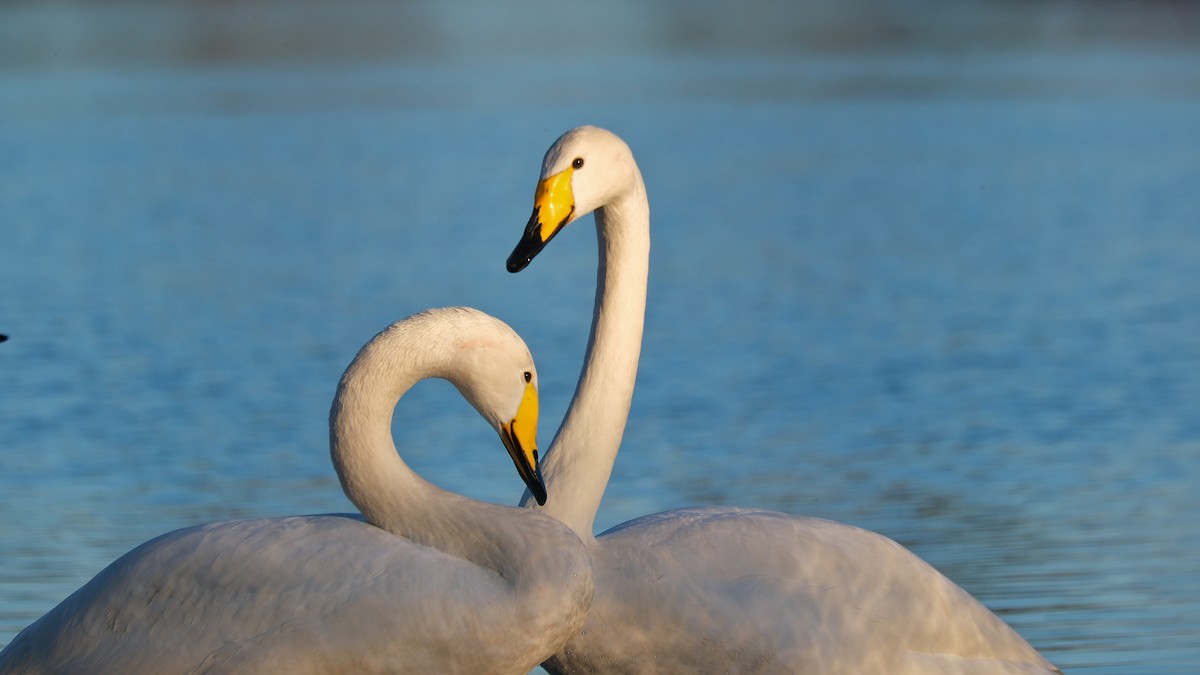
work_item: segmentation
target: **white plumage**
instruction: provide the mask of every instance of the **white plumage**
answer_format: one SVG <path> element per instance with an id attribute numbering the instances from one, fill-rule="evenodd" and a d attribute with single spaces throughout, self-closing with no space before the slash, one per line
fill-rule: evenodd
<path id="1" fill-rule="evenodd" d="M 577 536 L 559 523 L 532 511 L 483 503 L 446 492 L 421 479 L 399 458 L 391 438 L 391 413 L 401 395 L 419 379 L 436 376 L 450 380 L 501 435 L 533 489 L 538 489 L 536 463 L 521 468 L 522 457 L 535 458 L 536 374 L 525 343 L 502 322 L 472 309 L 452 308 L 424 312 L 392 325 L 368 343 L 347 370 L 335 396 L 330 422 L 331 454 L 348 497 L 367 516 L 325 515 L 214 523 L 167 533 L 127 553 L 24 631 L 0 655 L 0 673 L 97 673 L 423 673 L 430 672 L 525 673 L 559 648 L 580 628 L 593 589 L 589 556 Z"/>
<path id="2" fill-rule="evenodd" d="M 542 510 L 569 525 L 591 548 L 597 588 L 583 631 L 544 665 L 552 672 L 688 673 L 701 672 L 782 672 L 834 674 L 1049 673 L 1058 672 L 997 616 L 922 560 L 886 537 L 847 525 L 763 510 L 720 507 L 677 510 L 636 519 L 594 537 L 591 529 L 621 441 L 634 389 L 644 318 L 649 257 L 649 209 L 642 177 L 627 145 L 610 131 L 583 126 L 560 137 L 545 154 L 533 215 L 507 266 L 518 272 L 568 223 L 594 210 L 600 251 L 596 302 L 585 364 L 572 403 L 542 465 L 550 498 Z"/>

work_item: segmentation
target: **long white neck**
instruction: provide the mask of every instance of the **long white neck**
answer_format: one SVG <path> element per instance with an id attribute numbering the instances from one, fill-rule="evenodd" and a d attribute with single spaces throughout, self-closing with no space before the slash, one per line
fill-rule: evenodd
<path id="1" fill-rule="evenodd" d="M 540 509 L 570 527 L 585 542 L 593 540 L 593 525 L 622 439 L 633 395 L 643 333 L 649 262 L 649 209 L 644 183 L 636 168 L 632 188 L 595 213 L 599 252 L 598 278 L 592 325 L 583 369 L 569 409 L 541 465 L 549 493 L 546 505 Z M 528 493 L 521 505 L 533 505 Z"/>
<path id="2" fill-rule="evenodd" d="M 341 380 L 330 414 L 330 455 L 346 495 L 371 524 L 408 539 L 495 570 L 512 581 L 514 553 L 520 552 L 520 525 L 511 509 L 480 502 L 440 489 L 418 476 L 398 455 L 391 432 L 393 410 L 403 394 L 422 378 L 443 376 L 425 344 L 386 331 L 362 349 Z"/>
<path id="3" fill-rule="evenodd" d="M 546 659 L 581 629 L 594 590 L 590 556 L 574 534 L 554 520 L 514 508 L 476 501 L 438 488 L 416 475 L 397 454 L 391 432 L 393 411 L 401 396 L 419 380 L 434 376 L 448 379 L 460 389 L 474 377 L 462 360 L 462 340 L 455 341 L 438 321 L 453 310 L 418 315 L 381 333 L 361 350 L 340 381 L 330 415 L 331 457 L 345 493 L 372 525 L 496 573 L 496 586 L 477 583 L 466 590 L 475 593 L 480 606 L 469 608 L 473 618 L 457 622 L 455 631 L 470 626 L 516 626 L 506 658 L 522 663 L 533 652 Z M 473 327 L 469 322 L 463 329 L 469 339 Z M 508 672 L 502 664 L 496 672 Z"/>

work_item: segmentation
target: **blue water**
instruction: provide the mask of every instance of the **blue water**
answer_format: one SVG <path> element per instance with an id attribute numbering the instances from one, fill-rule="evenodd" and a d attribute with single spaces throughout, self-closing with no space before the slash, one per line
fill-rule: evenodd
<path id="1" fill-rule="evenodd" d="M 806 32 L 800 49 L 769 20 L 731 22 L 713 5 L 674 42 L 670 12 L 634 17 L 639 30 L 604 33 L 639 5 L 589 10 L 597 30 L 574 39 L 551 31 L 558 15 L 513 17 L 481 3 L 464 23 L 432 4 L 365 5 L 368 44 L 348 54 L 287 23 L 311 43 L 276 48 L 222 32 L 250 9 L 191 6 L 225 42 L 187 52 L 148 30 L 127 49 L 111 30 L 131 18 L 127 11 L 23 5 L 0 7 L 4 36 L 34 35 L 0 57 L 0 334 L 0 504 L 0 645 L 132 546 L 169 529 L 216 519 L 350 510 L 327 461 L 325 419 L 337 377 L 361 344 L 389 322 L 431 305 L 470 304 L 505 319 L 525 337 L 539 362 L 545 444 L 553 434 L 579 373 L 595 282 L 595 238 L 585 222 L 572 227 L 519 276 L 503 265 L 528 216 L 542 151 L 563 130 L 582 123 L 603 124 L 627 138 L 643 168 L 653 208 L 652 272 L 644 351 L 629 429 L 597 524 L 601 529 L 648 512 L 696 503 L 763 506 L 850 522 L 897 538 L 993 608 L 1054 662 L 1073 673 L 1187 673 L 1200 663 L 1200 108 L 1200 43 L 1049 39 L 1043 44 L 905 42 L 832 48 Z M 483 499 L 513 504 L 522 488 L 494 437 L 447 384 L 428 383 L 401 402 L 395 432 L 404 457 L 438 484 Z M 136 19 L 176 37 L 199 31 L 180 8 Z M 269 18 L 302 10 L 258 7 Z M 949 27 L 975 24 L 950 14 Z"/>

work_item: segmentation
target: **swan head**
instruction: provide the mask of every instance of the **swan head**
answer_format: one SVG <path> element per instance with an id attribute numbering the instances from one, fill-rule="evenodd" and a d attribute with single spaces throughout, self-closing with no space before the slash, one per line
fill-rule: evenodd
<path id="1" fill-rule="evenodd" d="M 448 344 L 451 354 L 443 375 L 498 433 L 520 476 L 540 506 L 545 504 L 547 494 L 540 466 L 536 438 L 539 408 L 537 371 L 527 345 L 507 324 L 481 312 L 464 308 L 454 308 L 469 313 L 468 330 L 460 330 Z"/>
<path id="2" fill-rule="evenodd" d="M 463 307 L 427 309 L 391 325 L 364 346 L 344 373 L 330 412 L 331 453 L 345 488 L 348 479 L 343 471 L 345 438 L 359 435 L 364 415 L 384 416 L 379 408 L 388 406 L 388 413 L 407 389 L 422 378 L 447 379 L 499 435 L 522 479 L 541 505 L 547 496 L 539 461 L 536 439 L 538 416 L 538 377 L 528 346 L 507 324 L 481 311 Z"/>
<path id="3" fill-rule="evenodd" d="M 612 132 L 593 126 L 582 126 L 563 134 L 549 149 L 544 158 L 540 178 L 535 192 L 534 209 L 521 239 L 507 261 L 507 271 L 516 272 L 527 266 L 549 241 L 568 224 L 608 204 L 636 183 L 637 169 L 632 152 L 624 141 Z"/>

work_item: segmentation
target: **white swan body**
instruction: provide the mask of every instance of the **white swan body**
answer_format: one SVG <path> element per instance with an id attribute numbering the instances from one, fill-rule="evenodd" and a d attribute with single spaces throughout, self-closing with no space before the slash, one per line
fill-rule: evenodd
<path id="1" fill-rule="evenodd" d="M 610 131 L 583 126 L 565 134 L 546 152 L 532 218 L 507 264 L 510 271 L 519 271 L 568 223 L 594 210 L 600 250 L 596 304 L 584 368 L 568 413 L 542 464 L 550 499 L 542 510 L 569 525 L 592 550 L 596 579 L 595 596 L 583 630 L 543 666 L 552 672 L 686 673 L 697 672 L 784 672 L 833 674 L 964 673 L 1051 673 L 1057 671 L 998 617 L 922 560 L 886 537 L 846 525 L 770 511 L 722 507 L 674 510 L 633 520 L 593 538 L 593 522 L 621 440 L 632 397 L 644 320 L 649 250 L 649 210 L 642 178 L 628 146 Z"/>
<path id="2" fill-rule="evenodd" d="M 476 310 L 451 308 L 424 312 L 388 327 L 362 349 L 341 380 L 330 415 L 331 454 L 347 495 L 366 516 L 325 515 L 214 523 L 167 533 L 128 552 L 23 632 L 0 655 L 0 673 L 389 673 L 426 672 L 525 673 L 556 650 L 580 628 L 592 591 L 591 561 L 581 541 L 561 523 L 531 511 L 477 502 L 439 489 L 418 477 L 398 456 L 391 438 L 391 413 L 401 395 L 419 379 L 436 376 L 450 380 L 501 435 L 531 488 L 539 490 L 536 462 L 536 374 L 526 346 L 508 326 Z"/>

